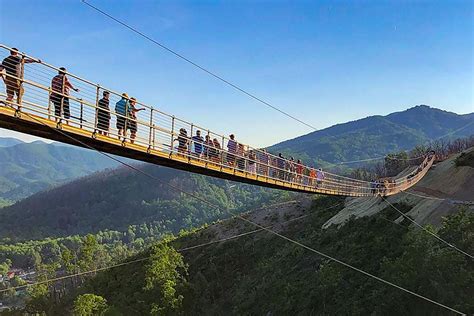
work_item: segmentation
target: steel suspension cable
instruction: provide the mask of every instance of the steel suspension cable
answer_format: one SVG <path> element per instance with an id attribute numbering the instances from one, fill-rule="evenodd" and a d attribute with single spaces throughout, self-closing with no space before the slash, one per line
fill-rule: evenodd
<path id="1" fill-rule="evenodd" d="M 70 274 L 45 280 L 27 284 L 11 287 L 0 289 L 0 293 L 5 292 L 12 290 L 16 290 L 33 286 L 59 281 L 70 278 L 78 276 L 90 274 L 115 268 L 147 260 L 151 258 L 151 256 L 145 256 L 145 257 L 119 263 L 103 267 L 80 272 Z M 178 252 L 183 252 L 227 241 L 254 234 L 263 231 L 263 229 L 256 229 L 248 232 L 238 234 L 208 242 L 182 248 L 177 249 Z M 295 200 L 291 201 L 277 203 L 263 207 L 258 208 L 252 211 L 271 208 L 280 205 L 295 202 Z M 310 213 L 283 222 L 278 224 L 283 224 L 298 220 L 314 214 Z M 326 211 L 342 204 L 341 202 L 333 205 L 323 210 Z M 278 225 L 276 224 L 268 226 L 269 228 Z"/>
<path id="2" fill-rule="evenodd" d="M 231 82 L 223 77 L 191 60 L 183 55 L 170 48 L 145 34 L 141 31 L 118 19 L 106 12 L 91 4 L 85 0 L 81 0 L 84 4 L 95 10 L 105 16 L 135 33 L 158 46 L 163 49 L 188 63 L 204 72 L 221 81 L 233 88 L 259 102 L 269 107 L 294 120 L 314 130 L 318 130 L 317 128 L 306 122 L 292 115 L 276 106 L 275 106 L 252 93 Z"/>
<path id="3" fill-rule="evenodd" d="M 85 0 L 81 0 L 82 3 L 94 10 L 126 28 L 163 49 L 168 52 L 181 59 L 202 71 L 221 81 L 240 92 L 265 105 L 298 122 L 316 131 L 323 131 L 319 129 L 272 104 L 267 101 L 244 89 L 203 66 L 195 62 L 158 41 L 134 27 L 124 22 Z M 358 160 L 339 162 L 329 165 L 332 166 L 342 164 L 350 164 L 360 162 L 364 162 L 384 159 L 388 156 L 380 156 L 377 157 Z M 421 158 L 422 156 L 419 157 L 404 159 L 393 157 L 389 157 L 389 159 L 398 160 L 413 160 Z M 466 126 L 458 130 L 463 129 L 468 126 Z M 445 135 L 439 138 L 447 136 Z"/>
<path id="4" fill-rule="evenodd" d="M 382 199 L 386 202 L 395 210 L 405 218 L 407 219 L 418 227 L 448 246 L 458 252 L 469 257 L 469 258 L 474 259 L 474 256 L 460 249 L 439 236 L 439 235 L 431 231 L 414 220 L 401 211 L 395 206 L 386 199 L 385 197 L 381 196 Z"/>

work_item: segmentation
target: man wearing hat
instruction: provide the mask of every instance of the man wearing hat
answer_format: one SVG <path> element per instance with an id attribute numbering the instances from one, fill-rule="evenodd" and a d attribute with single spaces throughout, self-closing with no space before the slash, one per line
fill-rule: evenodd
<path id="1" fill-rule="evenodd" d="M 52 80 L 51 85 L 52 92 L 50 98 L 51 102 L 54 104 L 55 110 L 55 116 L 56 120 L 61 117 L 64 116 L 65 119 L 70 119 L 69 96 L 68 98 L 70 89 L 71 89 L 79 93 L 79 89 L 73 87 L 73 86 L 69 81 L 66 75 L 67 70 L 63 67 L 60 67 L 58 73 Z"/>
<path id="2" fill-rule="evenodd" d="M 126 119 L 130 108 L 129 97 L 127 93 L 123 93 L 121 98 L 116 104 L 115 108 L 115 112 L 117 116 L 117 122 L 116 126 L 118 130 L 118 137 L 120 141 L 122 135 L 125 141 L 126 135 L 126 123 L 127 119 Z"/>

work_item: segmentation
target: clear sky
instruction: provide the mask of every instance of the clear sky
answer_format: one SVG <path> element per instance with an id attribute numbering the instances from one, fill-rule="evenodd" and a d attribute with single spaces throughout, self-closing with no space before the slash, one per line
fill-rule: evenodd
<path id="1" fill-rule="evenodd" d="M 89 0 L 95 5 L 143 31 L 155 39 L 262 98 L 319 128 L 377 114 L 385 114 L 424 104 L 462 114 L 474 111 L 473 90 L 474 1 L 239 1 L 115 1 Z M 2 43 L 12 46 L 55 65 L 64 65 L 70 71 L 114 90 L 125 91 L 146 103 L 218 132 L 236 134 L 239 140 L 256 146 L 267 145 L 308 133 L 310 129 L 266 107 L 187 64 L 94 11 L 78 0 L 42 1 L 0 1 L 0 35 Z M 0 130 L 0 136 L 11 135 L 6 130 Z"/>

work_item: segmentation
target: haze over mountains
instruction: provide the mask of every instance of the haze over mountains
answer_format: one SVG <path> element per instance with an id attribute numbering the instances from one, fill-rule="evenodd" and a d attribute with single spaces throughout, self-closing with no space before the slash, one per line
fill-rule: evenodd
<path id="1" fill-rule="evenodd" d="M 100 155 L 95 152 L 77 147 L 65 146 L 59 146 L 56 144 L 49 144 L 39 141 L 31 143 L 24 143 L 15 139 L 2 138 L 0 142 L 0 202 L 6 203 L 19 200 L 37 192 L 42 191 L 60 184 L 85 175 L 90 174 L 96 171 L 117 166 L 117 163 Z"/>

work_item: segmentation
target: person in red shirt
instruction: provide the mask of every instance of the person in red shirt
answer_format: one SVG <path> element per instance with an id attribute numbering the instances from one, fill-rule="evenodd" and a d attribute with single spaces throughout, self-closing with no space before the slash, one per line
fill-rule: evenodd
<path id="1" fill-rule="evenodd" d="M 51 84 L 51 88 L 53 91 L 50 96 L 50 101 L 54 104 L 55 110 L 55 119 L 57 120 L 63 116 L 68 121 L 70 119 L 69 94 L 70 89 L 71 89 L 79 93 L 79 89 L 73 87 L 73 86 L 69 81 L 66 75 L 66 68 L 62 67 L 58 70 L 58 74 L 52 80 Z"/>
<path id="2" fill-rule="evenodd" d="M 298 158 L 296 165 L 297 181 L 299 183 L 303 182 L 302 181 L 303 165 L 301 160 L 299 159 Z"/>

